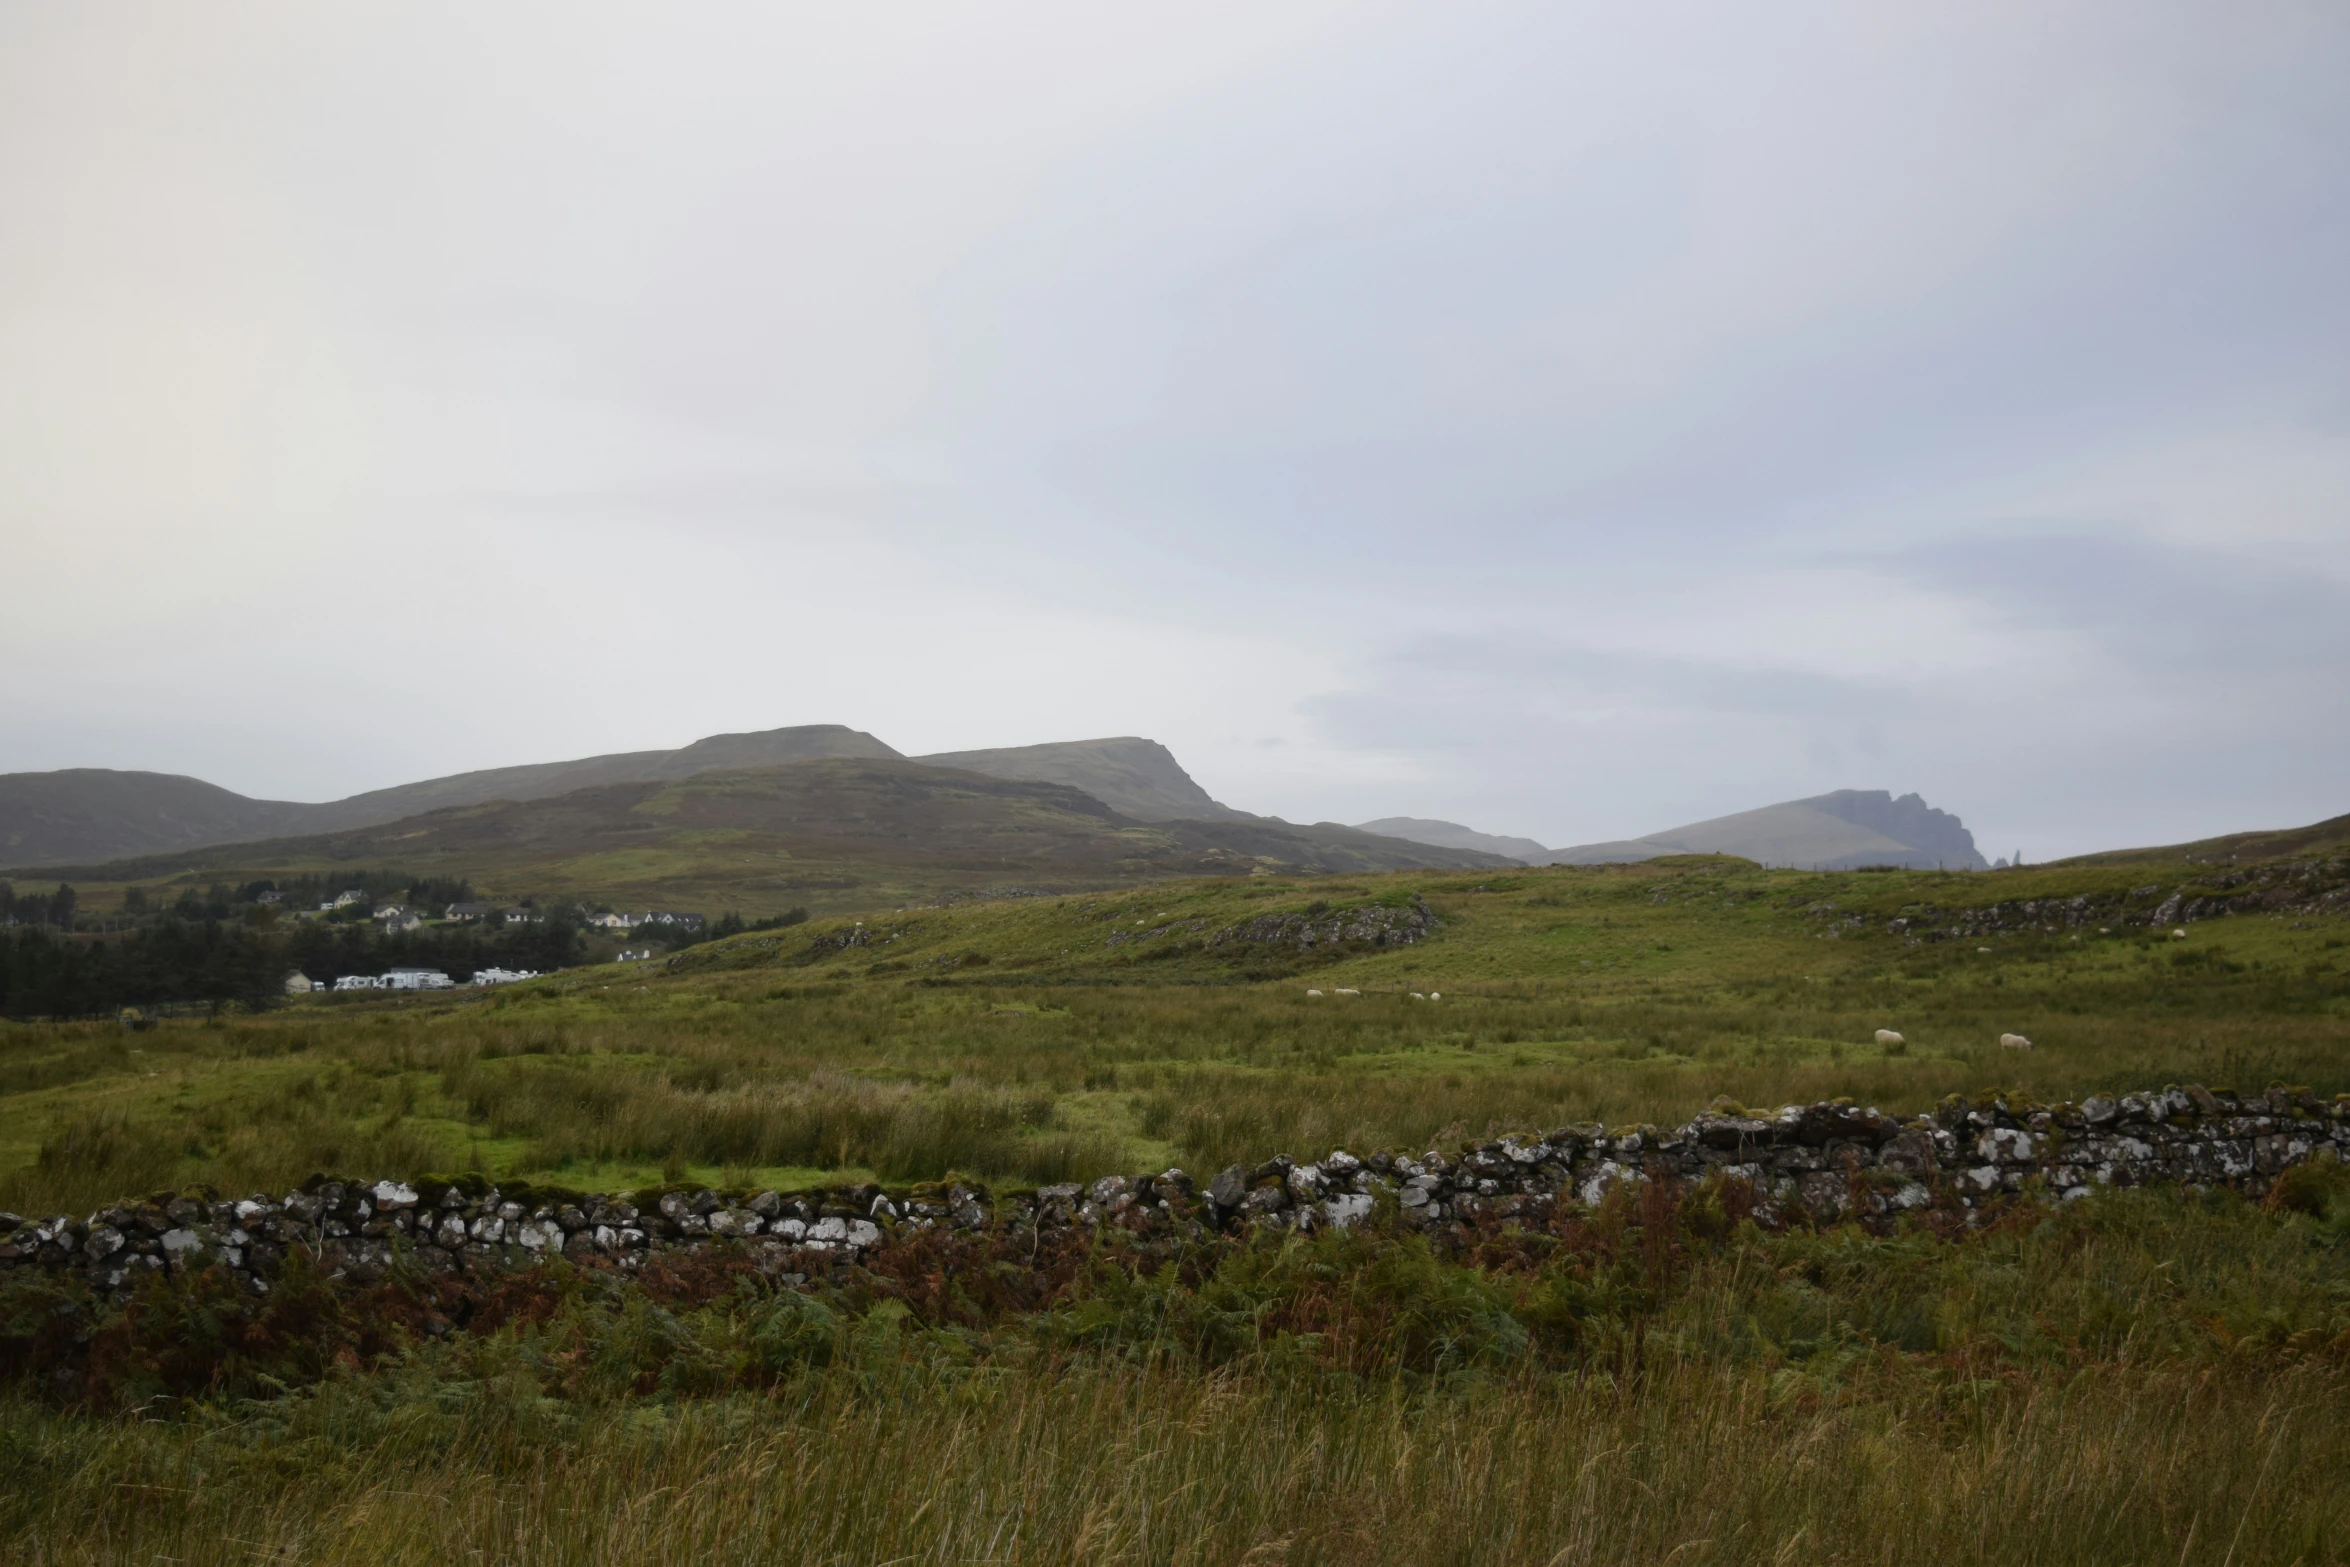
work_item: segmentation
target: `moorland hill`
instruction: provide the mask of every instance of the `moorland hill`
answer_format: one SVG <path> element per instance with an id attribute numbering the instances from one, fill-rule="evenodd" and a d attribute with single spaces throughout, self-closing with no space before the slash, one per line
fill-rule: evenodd
<path id="1" fill-rule="evenodd" d="M 1363 829 L 1430 845 L 1502 854 L 1530 865 L 1634 863 L 1677 854 L 1730 854 L 1765 865 L 1822 870 L 1849 869 L 1872 865 L 1970 870 L 1988 867 L 1959 817 L 1930 806 L 1914 793 L 1895 798 L 1889 791 L 1842 790 L 1654 832 L 1635 839 L 1548 849 L 1535 840 L 1484 833 L 1450 821 L 1394 816 L 1358 824 Z"/>
<path id="2" fill-rule="evenodd" d="M 250 798 L 188 776 L 91 768 L 0 775 L 0 865 L 28 868 L 78 864 L 284 836 L 338 833 L 388 824 L 429 811 L 499 801 L 537 801 L 599 786 L 677 781 L 707 773 L 827 759 L 908 760 L 902 753 L 869 733 L 834 723 L 709 736 L 674 750 L 638 751 L 466 772 L 315 803 Z M 1124 736 L 920 756 L 913 761 L 1002 779 L 1060 784 L 1082 790 L 1125 817 L 1144 822 L 1222 819 L 1286 825 L 1218 803 L 1190 776 L 1166 747 L 1148 738 Z"/>
<path id="3" fill-rule="evenodd" d="M 542 799 L 593 786 L 681 779 L 708 770 L 775 765 L 832 757 L 895 758 L 900 754 L 869 734 L 839 725 L 821 724 L 704 738 L 677 750 L 632 752 L 468 772 L 368 792 L 322 803 L 253 799 L 185 775 L 89 768 L 0 775 L 0 864 L 24 867 L 90 862 L 291 835 L 333 833 L 385 824 L 428 811 L 491 801 Z"/>
<path id="4" fill-rule="evenodd" d="M 1875 865 L 1964 870 L 1988 868 L 1971 835 L 1957 816 L 1930 806 L 1915 792 L 1896 798 L 1887 791 L 1842 790 L 1651 833 L 1635 840 L 1580 845 L 1547 851 L 1544 863 L 1587 864 L 1633 862 L 1672 854 L 1725 853 L 1771 865 L 1833 871 Z"/>
<path id="5" fill-rule="evenodd" d="M 1395 816 L 1355 824 L 1360 830 L 1395 837 L 1422 844 L 1498 854 L 1530 864 L 1546 863 L 1551 851 L 1534 839 L 1485 833 L 1454 822 L 1436 819 Z"/>
<path id="6" fill-rule="evenodd" d="M 1115 737 L 1000 749 L 929 754 L 914 759 L 928 765 L 974 772 L 1000 778 L 1044 781 L 1076 787 L 1125 816 L 1142 821 L 1205 819 L 1263 820 L 1215 801 L 1181 766 L 1171 752 L 1158 742 L 1137 737 Z"/>
<path id="7" fill-rule="evenodd" d="M 2339 856 L 2350 852 L 2350 815 L 2341 815 L 2301 828 L 2245 831 L 2177 845 L 2107 851 L 2068 858 L 2058 863 L 2069 865 L 2230 864 L 2315 856 Z"/>
<path id="8" fill-rule="evenodd" d="M 1173 876 L 1333 873 L 1507 866 L 1501 857 L 1415 845 L 1331 824 L 1301 828 L 1254 817 L 1140 822 L 1071 785 L 996 777 L 899 759 L 834 758 L 777 766 L 698 772 L 682 779 L 600 784 L 548 798 L 451 806 L 385 824 L 52 869 L 95 892 L 113 885 L 179 880 L 236 880 L 392 864 L 415 876 L 462 876 L 490 896 L 528 895 L 683 908 L 722 906 L 759 916 L 793 907 L 867 909 L 1004 887 L 1074 890 Z"/>

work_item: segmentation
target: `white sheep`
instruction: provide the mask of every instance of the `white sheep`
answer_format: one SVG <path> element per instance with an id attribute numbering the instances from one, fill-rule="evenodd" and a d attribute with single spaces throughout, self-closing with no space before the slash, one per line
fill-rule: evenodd
<path id="1" fill-rule="evenodd" d="M 1410 998 L 1416 1000 L 1423 1000 L 1427 999 L 1423 993 L 1415 992 L 1411 992 Z"/>
<path id="2" fill-rule="evenodd" d="M 1359 997 L 1361 993 L 1359 989 L 1341 987 L 1335 990 L 1336 996 L 1351 997 Z"/>
<path id="3" fill-rule="evenodd" d="M 2172 939 L 2177 940 L 2182 940 L 2187 939 L 2188 933 L 2184 928 L 2175 928 L 2171 933 Z"/>
<path id="4" fill-rule="evenodd" d="M 1427 998 L 1431 1001 L 1441 1001 L 1441 993 L 1437 992 L 1430 992 Z"/>
<path id="5" fill-rule="evenodd" d="M 1875 1031 L 1874 1036 L 1875 1043 L 1882 1046 L 1898 1046 L 1906 1043 L 1903 1035 L 1895 1030 L 1880 1028 Z"/>
<path id="6" fill-rule="evenodd" d="M 1308 988 L 1305 993 L 1307 997 L 1311 998 L 1318 999 L 1323 997 L 1323 991 L 1317 988 Z"/>
<path id="7" fill-rule="evenodd" d="M 2003 1048 L 2021 1050 L 2030 1050 L 2036 1047 L 2027 1037 L 2013 1033 L 2002 1033 L 1999 1042 Z"/>

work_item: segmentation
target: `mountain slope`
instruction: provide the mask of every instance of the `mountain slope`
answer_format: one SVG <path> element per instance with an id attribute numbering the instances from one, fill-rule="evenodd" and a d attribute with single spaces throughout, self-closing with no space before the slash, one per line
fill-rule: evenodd
<path id="1" fill-rule="evenodd" d="M 1186 772 L 1164 745 L 1139 737 L 1114 737 L 1000 749 L 929 754 L 913 759 L 926 765 L 970 771 L 1000 778 L 1049 781 L 1080 788 L 1122 814 L 1143 822 L 1245 816 L 1212 799 Z"/>
<path id="2" fill-rule="evenodd" d="M 2077 856 L 2053 863 L 2070 866 L 2116 865 L 2175 862 L 2208 863 L 2244 862 L 2264 859 L 2350 853 L 2350 815 L 2343 815 L 2297 829 L 2247 831 L 2179 845 L 2107 851 Z"/>
<path id="3" fill-rule="evenodd" d="M 0 775 L 0 864 L 23 865 L 173 851 L 223 841 L 271 836 L 292 830 L 307 807 L 291 802 L 255 800 L 191 777 L 139 771 L 68 769 L 57 771 Z"/>
<path id="4" fill-rule="evenodd" d="M 535 896 L 759 914 L 801 904 L 824 910 L 870 909 L 1011 884 L 1077 890 L 1168 876 L 1351 872 L 1506 865 L 1497 857 L 1411 845 L 1334 826 L 1299 829 L 1256 820 L 1137 823 L 1070 785 L 1007 779 L 889 759 L 830 759 L 766 768 L 703 772 L 686 779 L 605 784 L 547 799 L 450 807 L 387 824 L 63 869 L 57 874 L 92 883 L 149 882 L 183 876 L 230 880 L 358 866 L 395 868 L 406 874 L 465 876 L 488 897 Z"/>
<path id="5" fill-rule="evenodd" d="M 1581 845 L 1550 851 L 1543 857 L 1547 863 L 1584 864 L 1631 862 L 1679 853 L 1728 853 L 1771 865 L 1832 870 L 1884 863 L 1922 868 L 1982 869 L 1986 865 L 1959 817 L 1929 806 L 1915 793 L 1896 798 L 1887 791 L 1846 790 L 1708 820 L 1625 841 Z"/>
<path id="6" fill-rule="evenodd" d="M 1391 817 L 1355 824 L 1358 830 L 1433 846 L 1480 851 L 1517 859 L 1530 864 L 1545 863 L 1551 851 L 1533 839 L 1486 834 L 1456 823 L 1441 820 L 1404 817 Z"/>
<path id="7" fill-rule="evenodd" d="M 427 811 L 490 801 L 546 798 L 593 786 L 681 778 L 712 769 L 772 765 L 831 757 L 895 758 L 900 754 L 870 734 L 827 723 L 705 738 L 678 750 L 625 753 L 477 771 L 381 789 L 326 803 L 259 801 L 180 775 L 93 769 L 0 775 L 0 865 L 28 867 L 97 860 L 293 834 L 337 832 L 390 822 Z"/>

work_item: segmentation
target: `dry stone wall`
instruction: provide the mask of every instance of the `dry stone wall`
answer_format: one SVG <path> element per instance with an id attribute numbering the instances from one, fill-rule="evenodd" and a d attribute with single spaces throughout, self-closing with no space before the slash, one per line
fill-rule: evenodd
<path id="1" fill-rule="evenodd" d="M 297 1250 L 352 1283 L 372 1283 L 397 1266 L 488 1274 L 562 1257 L 634 1270 L 662 1252 L 734 1248 L 789 1285 L 839 1274 L 876 1250 L 940 1227 L 1021 1233 L 1109 1227 L 1147 1237 L 1201 1240 L 1216 1232 L 1354 1225 L 1391 1203 L 1391 1221 L 1446 1241 L 1491 1224 L 1543 1225 L 1644 1183 L 1718 1184 L 1767 1226 L 1854 1220 L 1882 1231 L 1909 1215 L 1940 1211 L 1964 1223 L 2007 1201 L 2072 1201 L 2105 1186 L 2165 1184 L 2263 1194 L 2281 1171 L 2310 1158 L 2350 1159 L 2350 1100 L 2282 1086 L 2254 1096 L 2190 1086 L 2054 1105 L 1952 1097 L 1927 1115 L 1903 1120 L 1840 1100 L 1759 1113 L 1723 1106 L 1677 1128 L 1574 1126 L 1412 1156 L 1334 1151 L 1306 1163 L 1282 1155 L 1254 1167 L 1233 1165 L 1200 1184 L 1182 1170 L 1000 1194 L 970 1182 L 888 1190 L 872 1184 L 795 1194 L 684 1190 L 601 1196 L 482 1181 L 313 1180 L 293 1193 L 229 1200 L 199 1191 L 119 1203 L 81 1217 L 0 1215 L 0 1268 L 81 1274 L 98 1293 L 121 1296 L 149 1277 L 219 1264 L 259 1294 Z"/>

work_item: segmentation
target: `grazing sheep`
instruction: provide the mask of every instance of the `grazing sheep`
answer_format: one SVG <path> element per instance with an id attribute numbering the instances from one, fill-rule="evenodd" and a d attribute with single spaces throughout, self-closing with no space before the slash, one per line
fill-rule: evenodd
<path id="1" fill-rule="evenodd" d="M 1437 992 L 1429 992 L 1428 999 L 1432 1001 L 1441 1001 L 1441 993 Z"/>
<path id="2" fill-rule="evenodd" d="M 1423 1000 L 1427 999 L 1423 993 L 1411 992 L 1410 998 L 1416 1000 Z"/>
<path id="3" fill-rule="evenodd" d="M 1307 997 L 1319 999 L 1323 996 L 1323 991 L 1317 988 L 1309 988 L 1306 992 Z"/>
<path id="4" fill-rule="evenodd" d="M 1874 1039 L 1877 1044 L 1884 1046 L 1898 1046 L 1906 1043 L 1904 1036 L 1897 1031 L 1880 1028 L 1875 1031 Z"/>
<path id="5" fill-rule="evenodd" d="M 1362 994 L 1359 989 L 1341 987 L 1335 990 L 1335 995 L 1347 997 L 1358 997 Z"/>
<path id="6" fill-rule="evenodd" d="M 2030 1050 L 2036 1047 L 2027 1037 L 2013 1033 L 2002 1033 L 1999 1042 L 2004 1049 Z"/>
<path id="7" fill-rule="evenodd" d="M 2171 933 L 2172 939 L 2179 940 L 2187 939 L 2188 932 L 2182 928 L 2176 928 Z"/>

